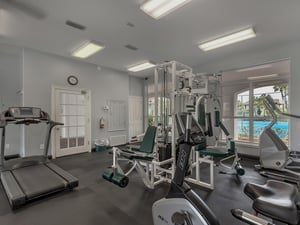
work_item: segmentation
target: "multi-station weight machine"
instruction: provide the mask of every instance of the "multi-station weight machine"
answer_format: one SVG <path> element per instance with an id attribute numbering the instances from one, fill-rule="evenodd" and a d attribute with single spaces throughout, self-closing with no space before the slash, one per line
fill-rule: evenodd
<path id="1" fill-rule="evenodd" d="M 155 68 L 154 77 L 155 108 L 154 119 L 154 125 L 160 127 L 157 137 L 157 149 L 160 154 L 171 149 L 169 157 L 173 162 L 169 169 L 172 176 L 174 175 L 177 152 L 177 143 L 178 135 L 176 127 L 176 123 L 174 115 L 179 112 L 191 112 L 203 129 L 202 133 L 206 138 L 206 142 L 195 147 L 191 158 L 190 167 L 190 173 L 186 180 L 197 185 L 212 189 L 214 188 L 214 164 L 213 157 L 221 157 L 219 164 L 222 168 L 222 172 L 229 174 L 243 175 L 244 171 L 239 162 L 239 159 L 235 148 L 235 144 L 232 140 L 229 133 L 221 120 L 221 76 L 212 74 L 193 74 L 191 68 L 178 62 L 173 61 L 159 65 Z M 203 180 L 201 176 L 201 164 L 209 164 L 209 177 Z M 225 136 L 225 143 L 222 147 L 218 144 L 223 132 Z M 232 160 L 232 164 L 228 166 L 226 162 Z"/>
<path id="2" fill-rule="evenodd" d="M 194 150 L 190 160 L 190 167 L 189 172 L 186 177 L 187 181 L 197 185 L 211 189 L 214 189 L 214 164 L 213 157 L 221 157 L 227 160 L 228 150 L 232 152 L 230 158 L 234 157 L 232 165 L 227 167 L 221 159 L 220 165 L 232 171 L 236 170 L 236 174 L 243 175 L 244 171 L 240 166 L 234 144 L 229 136 L 228 132 L 221 121 L 221 99 L 220 76 L 211 74 L 193 74 L 192 68 L 178 62 L 172 61 L 155 66 L 153 82 L 148 81 L 148 86 L 151 86 L 154 94 L 153 126 L 157 128 L 156 132 L 155 143 L 152 149 L 146 152 L 122 150 L 115 148 L 113 150 L 113 164 L 112 169 L 106 174 L 104 178 L 112 182 L 121 179 L 126 178 L 135 168 L 148 188 L 153 188 L 157 185 L 165 181 L 170 182 L 174 176 L 178 150 L 178 140 L 179 135 L 176 126 L 175 114 L 182 112 L 190 112 L 196 118 L 197 126 L 202 128 L 203 141 L 193 148 Z M 125 174 L 119 164 L 119 161 L 124 160 L 124 156 L 132 162 L 133 167 Z M 218 145 L 222 130 L 225 135 L 229 147 L 221 147 Z M 206 168 L 204 164 L 209 164 L 209 175 L 204 175 L 202 180 L 201 168 Z M 125 183 L 127 186 L 128 180 Z"/>

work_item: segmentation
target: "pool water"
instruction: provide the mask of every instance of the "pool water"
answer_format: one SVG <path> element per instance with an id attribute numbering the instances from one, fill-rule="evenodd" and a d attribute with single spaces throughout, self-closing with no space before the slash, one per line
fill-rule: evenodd
<path id="1" fill-rule="evenodd" d="M 275 124 L 274 124 L 272 128 L 277 134 L 280 138 L 287 138 L 288 136 L 288 122 L 286 121 L 279 121 Z M 238 133 L 239 137 L 241 135 L 249 136 L 249 120 L 241 120 L 239 121 L 238 122 Z M 262 132 L 264 128 L 270 124 L 270 121 L 254 121 L 254 137 L 259 137 L 260 133 Z"/>

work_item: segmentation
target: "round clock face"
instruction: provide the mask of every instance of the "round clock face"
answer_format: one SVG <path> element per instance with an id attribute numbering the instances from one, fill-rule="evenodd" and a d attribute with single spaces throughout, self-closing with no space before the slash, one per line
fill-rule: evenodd
<path id="1" fill-rule="evenodd" d="M 71 85 L 77 85 L 78 83 L 78 78 L 77 77 L 72 75 L 73 76 L 69 76 L 67 79 L 68 83 Z"/>

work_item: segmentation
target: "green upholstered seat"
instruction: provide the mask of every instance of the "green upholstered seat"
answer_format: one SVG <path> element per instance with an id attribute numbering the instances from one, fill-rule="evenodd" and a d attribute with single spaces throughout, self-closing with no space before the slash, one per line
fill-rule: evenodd
<path id="1" fill-rule="evenodd" d="M 138 148 L 135 146 L 130 148 L 130 150 L 139 152 L 151 154 L 153 152 L 155 141 L 156 131 L 156 127 L 154 126 L 149 126 L 147 129 L 142 142 L 139 148 Z"/>

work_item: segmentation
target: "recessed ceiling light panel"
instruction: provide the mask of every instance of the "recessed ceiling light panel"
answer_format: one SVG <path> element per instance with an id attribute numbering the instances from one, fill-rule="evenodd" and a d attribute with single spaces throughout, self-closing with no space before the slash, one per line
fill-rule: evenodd
<path id="1" fill-rule="evenodd" d="M 201 50 L 206 51 L 212 50 L 217 48 L 221 47 L 235 43 L 245 40 L 255 37 L 256 37 L 256 34 L 253 28 L 251 27 L 231 34 L 209 41 L 202 43 L 198 46 Z"/>
<path id="2" fill-rule="evenodd" d="M 150 62 L 145 62 L 131 66 L 127 68 L 129 72 L 130 71 L 133 72 L 137 72 L 148 69 L 156 66 L 154 65 L 156 64 L 154 64 Z"/>
<path id="3" fill-rule="evenodd" d="M 235 71 L 237 72 L 244 72 L 256 70 L 268 68 L 270 68 L 273 66 L 270 64 L 266 64 L 262 65 L 251 67 L 246 68 L 242 69 L 239 69 Z"/>
<path id="4" fill-rule="evenodd" d="M 86 58 L 105 48 L 104 46 L 98 43 L 91 41 L 87 41 L 89 42 L 86 42 L 81 46 L 75 50 L 72 54 L 72 56 L 80 58 Z"/>
<path id="5" fill-rule="evenodd" d="M 156 19 L 159 19 L 168 14 L 183 6 L 192 0 L 149 0 L 143 4 L 140 8 L 142 10 L 147 14 L 152 17 Z"/>
<path id="6" fill-rule="evenodd" d="M 254 76 L 246 78 L 249 80 L 258 80 L 270 78 L 278 77 L 278 74 L 270 74 L 268 75 Z"/>

